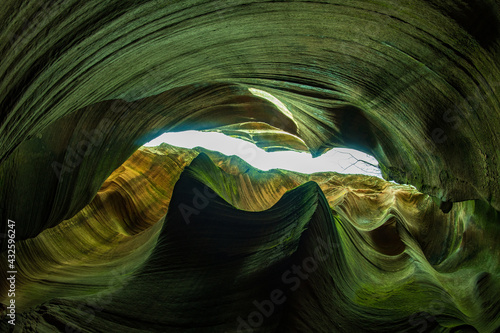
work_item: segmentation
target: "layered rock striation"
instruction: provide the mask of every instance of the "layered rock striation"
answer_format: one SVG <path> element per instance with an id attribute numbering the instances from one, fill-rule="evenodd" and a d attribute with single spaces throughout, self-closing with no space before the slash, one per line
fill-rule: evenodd
<path id="1" fill-rule="evenodd" d="M 247 320 L 252 303 L 246 287 L 263 297 L 272 288 L 283 290 L 285 299 L 254 331 L 495 331 L 498 326 L 498 211 L 500 207 L 499 173 L 500 83 L 500 6 L 495 0 L 276 1 L 79 1 L 6 0 L 0 15 L 0 234 L 7 235 L 9 219 L 16 222 L 18 328 L 42 331 L 65 330 L 68 322 L 85 331 L 149 331 L 238 331 L 238 317 Z M 137 151 L 139 147 L 162 132 L 192 129 L 218 131 L 251 141 L 268 150 L 290 149 L 319 155 L 333 147 L 357 148 L 376 157 L 386 179 L 415 187 L 396 185 L 372 178 L 326 174 L 304 175 L 281 171 L 259 172 L 237 160 L 206 152 L 217 168 L 198 152 L 164 148 Z M 289 265 L 299 265 L 315 251 L 315 235 L 326 235 L 333 251 L 293 293 L 286 289 L 278 274 Z M 180 180 L 217 195 L 197 204 L 210 207 L 211 221 L 196 206 L 174 215 L 171 202 L 184 202 L 190 189 L 174 185 Z M 192 248 L 185 252 L 188 267 L 176 267 L 181 245 L 169 234 L 184 231 L 196 240 L 206 239 L 206 267 L 197 262 Z M 140 324 L 133 305 L 152 297 L 175 298 L 165 317 L 159 315 L 170 303 L 156 305 Z M 7 303 L 7 237 L 2 238 L 0 297 Z M 246 232 L 244 223 L 259 215 L 256 225 L 236 248 L 240 253 L 226 253 L 236 234 Z M 288 247 L 267 248 L 294 225 Z M 95 322 L 86 317 L 97 294 L 110 297 L 94 308 Z M 221 252 L 234 266 L 218 272 Z M 196 290 L 159 290 L 167 283 Z M 150 290 L 122 287 L 128 281 L 142 288 L 150 280 Z M 182 270 L 188 284 L 177 281 L 174 272 Z M 213 230 L 203 228 L 217 220 L 224 222 Z M 241 279 L 228 284 L 224 273 Z M 2 321 L 2 329 L 13 328 Z M 211 296 L 221 296 L 221 304 Z"/>
<path id="2" fill-rule="evenodd" d="M 457 203 L 448 214 L 443 213 L 430 197 L 409 186 L 394 184 L 369 176 L 322 173 L 307 175 L 281 170 L 261 171 L 250 166 L 240 159 L 201 149 L 187 150 L 163 144 L 155 148 L 141 148 L 106 180 L 91 203 L 73 218 L 18 244 L 18 262 L 22 265 L 18 277 L 18 327 L 33 331 L 180 332 L 193 331 L 216 332 L 324 332 L 451 331 L 451 327 L 488 332 L 498 327 L 498 261 L 490 255 L 500 250 L 495 243 L 500 231 L 492 221 L 498 215 L 482 201 Z M 5 319 L 2 328 L 8 329 Z"/>

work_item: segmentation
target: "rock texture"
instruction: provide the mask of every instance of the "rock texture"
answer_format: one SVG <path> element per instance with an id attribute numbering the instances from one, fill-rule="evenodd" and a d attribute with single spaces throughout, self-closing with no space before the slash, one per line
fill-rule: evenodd
<path id="1" fill-rule="evenodd" d="M 40 332 L 124 332 L 181 332 L 192 331 L 215 332 L 321 332 L 454 331 L 450 327 L 474 327 L 481 332 L 489 332 L 500 326 L 498 296 L 498 247 L 495 243 L 500 234 L 497 213 L 483 201 L 456 203 L 448 214 L 443 213 L 430 197 L 409 186 L 394 184 L 369 176 L 320 173 L 309 175 L 280 170 L 261 171 L 250 166 L 240 159 L 201 149 L 190 150 L 163 145 L 155 148 L 141 148 L 106 180 L 91 203 L 75 216 L 18 245 L 18 262 L 23 264 L 18 276 L 18 328 Z M 4 321 L 1 327 L 6 330 L 10 327 Z"/>
<path id="2" fill-rule="evenodd" d="M 175 252 L 167 226 L 180 224 L 168 209 L 174 184 L 196 153 L 171 160 L 172 171 L 134 174 L 141 164 L 158 165 L 152 160 L 126 162 L 140 146 L 162 132 L 195 129 L 219 131 L 247 139 L 267 149 L 308 150 L 316 156 L 333 147 L 354 147 L 376 156 L 386 179 L 417 187 L 403 189 L 374 180 L 274 172 L 261 174 L 239 162 L 217 158 L 213 162 L 224 167 L 228 175 L 211 168 L 191 168 L 186 179 L 196 179 L 218 193 L 208 204 L 228 208 L 227 215 L 217 210 L 211 213 L 221 219 L 239 219 L 239 210 L 269 212 L 263 220 L 286 229 L 289 222 L 283 212 L 273 212 L 274 204 L 296 212 L 303 226 L 311 226 L 311 234 L 297 231 L 298 245 L 292 242 L 289 252 L 278 250 L 291 263 L 306 257 L 314 243 L 309 237 L 317 232 L 341 238 L 335 257 L 316 270 L 319 281 L 312 277 L 279 310 L 281 318 L 268 319 L 260 330 L 305 331 L 402 330 L 471 331 L 492 332 L 498 325 L 498 253 L 495 243 L 500 205 L 499 174 L 500 82 L 500 5 L 495 0 L 321 1 L 98 1 L 6 1 L 0 14 L 0 132 L 0 232 L 5 233 L 8 219 L 15 220 L 20 266 L 18 308 L 49 332 L 70 316 L 86 331 L 96 329 L 68 308 L 86 301 L 49 301 L 55 297 L 75 297 L 120 286 L 121 277 L 108 284 L 113 266 L 138 283 L 154 265 L 147 259 Z M 126 309 L 120 302 L 138 303 L 138 288 L 126 291 L 110 291 L 114 301 L 107 304 L 115 312 L 101 311 L 102 322 L 121 322 Z M 229 323 L 217 316 L 218 324 L 199 317 L 198 326 L 188 327 L 186 318 L 173 315 L 164 319 L 172 329 L 222 331 Z M 254 258 L 248 244 L 258 247 L 270 243 L 258 228 L 241 246 L 242 255 Z M 334 211 L 332 225 L 314 217 L 325 213 L 323 198 Z M 363 265 L 365 261 L 392 272 L 383 278 Z M 252 277 L 241 271 L 242 280 L 227 290 L 229 294 L 250 282 Z M 256 260 L 266 273 L 283 267 Z M 206 270 L 207 290 L 214 290 L 209 282 L 219 277 Z M 283 105 L 272 103 L 256 90 L 275 96 Z M 330 295 L 331 304 L 317 297 L 319 290 Z M 145 329 L 160 330 L 151 316 Z M 390 256 L 395 262 L 371 258 L 371 254 Z M 161 271 L 159 281 L 172 281 L 168 271 Z M 237 305 L 227 313 L 245 313 Z M 2 256 L 6 257 L 6 242 L 2 239 Z M 257 274 L 254 287 L 266 276 Z M 43 303 L 43 310 L 32 308 Z"/>

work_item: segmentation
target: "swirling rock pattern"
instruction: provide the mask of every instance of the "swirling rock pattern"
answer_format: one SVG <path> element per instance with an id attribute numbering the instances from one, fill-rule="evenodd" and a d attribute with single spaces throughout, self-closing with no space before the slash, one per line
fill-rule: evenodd
<path id="1" fill-rule="evenodd" d="M 498 326 L 498 212 L 500 208 L 499 172 L 500 84 L 500 7 L 497 1 L 407 0 L 361 1 L 122 1 L 7 1 L 0 12 L 0 133 L 0 228 L 4 234 L 9 219 L 16 221 L 19 267 L 18 286 L 19 322 L 21 329 L 40 331 L 66 330 L 68 321 L 86 331 L 145 331 L 233 331 L 254 312 L 248 289 L 260 297 L 272 288 L 283 289 L 285 299 L 266 320 L 254 327 L 254 331 L 468 331 L 493 332 Z M 364 177 L 318 174 L 309 176 L 279 171 L 261 173 L 237 160 L 206 152 L 218 168 L 214 168 L 203 155 L 185 170 L 199 152 L 170 149 L 172 156 L 137 148 L 161 132 L 187 129 L 220 131 L 252 141 L 267 150 L 292 149 L 318 155 L 333 147 L 354 147 L 376 156 L 386 179 L 416 186 L 411 188 Z M 289 265 L 300 265 L 315 252 L 315 235 L 330 237 L 325 248 L 334 249 L 292 293 L 279 274 Z M 190 250 L 185 252 L 190 266 L 176 267 L 181 245 L 169 235 L 186 233 L 207 246 L 205 267 Z M 186 227 L 173 212 L 171 201 L 182 203 L 191 189 L 173 185 L 183 179 L 194 188 L 218 194 L 206 201 L 196 197 L 199 208 L 184 209 L 180 218 L 191 221 Z M 140 322 L 132 307 L 143 303 L 148 280 L 152 296 L 176 301 L 164 318 L 154 308 Z M 236 248 L 239 253 L 226 253 L 237 232 L 245 233 L 245 222 L 259 212 L 261 217 Z M 96 293 L 110 296 L 92 321 L 84 313 Z M 5 300 L 6 242 L 2 239 L 1 297 Z M 295 225 L 287 246 L 267 249 Z M 193 288 L 193 294 L 161 289 L 164 283 Z M 220 264 L 220 252 L 235 266 L 218 272 L 212 268 Z M 256 89 L 275 96 L 282 107 L 255 93 Z M 184 269 L 186 285 L 176 280 L 173 272 Z M 217 220 L 224 222 L 212 231 L 203 228 Z M 195 262 L 205 279 L 196 274 Z"/>
<path id="2" fill-rule="evenodd" d="M 498 220 L 496 212 L 480 201 L 455 204 L 448 214 L 443 213 L 431 198 L 410 186 L 399 185 L 368 176 L 321 173 L 309 175 L 280 170 L 264 172 L 253 168 L 240 159 L 201 149 L 190 150 L 163 145 L 155 148 L 141 148 L 106 180 L 91 203 L 74 217 L 18 245 L 18 261 L 27 265 L 18 276 L 19 310 L 18 327 L 27 330 L 42 331 L 171 332 L 199 331 L 214 332 L 328 332 L 361 331 L 370 332 L 436 330 L 467 325 L 485 333 L 498 327 L 498 260 L 490 255 L 500 250 L 494 243 L 500 232 L 490 220 Z"/>

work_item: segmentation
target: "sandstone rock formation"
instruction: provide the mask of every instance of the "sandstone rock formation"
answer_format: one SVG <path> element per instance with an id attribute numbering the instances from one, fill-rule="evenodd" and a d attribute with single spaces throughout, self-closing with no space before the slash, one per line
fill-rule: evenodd
<path id="1" fill-rule="evenodd" d="M 306 175 L 282 170 L 260 171 L 240 160 L 202 149 L 189 150 L 163 145 L 156 148 L 140 148 L 106 180 L 91 203 L 72 218 L 44 231 L 34 238 L 18 243 L 18 263 L 30 264 L 18 273 L 17 291 L 18 327 L 40 331 L 103 331 L 182 332 L 188 330 L 223 332 L 250 329 L 281 332 L 294 331 L 329 332 L 350 330 L 371 332 L 416 330 L 469 325 L 483 331 L 490 331 L 500 323 L 497 318 L 498 262 L 490 254 L 500 251 L 495 242 L 500 232 L 491 221 L 498 220 L 496 212 L 480 201 L 457 203 L 449 213 L 443 213 L 430 197 L 409 186 L 399 185 L 368 176 L 321 173 Z M 7 271 L 7 258 L 3 255 L 1 271 Z"/>
<path id="2" fill-rule="evenodd" d="M 16 221 L 17 330 L 44 332 L 78 329 L 82 331 L 237 332 L 238 328 L 266 332 L 494 332 L 500 326 L 498 249 L 500 88 L 500 5 L 494 0 L 464 1 L 267 1 L 114 1 L 92 2 L 74 0 L 9 2 L 5 1 L 1 16 L 0 227 L 5 236 L 8 220 Z M 397 185 L 373 178 L 322 173 L 307 175 L 281 171 L 259 172 L 240 160 L 205 151 L 172 148 L 137 149 L 161 132 L 187 129 L 215 130 L 243 138 L 269 150 L 290 149 L 318 155 L 333 147 L 355 147 L 376 157 L 386 179 L 416 186 Z M 2 238 L 0 302 L 8 305 L 7 240 Z M 307 266 L 311 270 L 294 291 L 282 276 L 289 269 Z M 285 107 L 269 102 L 258 90 L 276 97 Z M 258 308 L 270 300 L 274 311 Z M 12 330 L 5 318 L 0 325 L 1 330 Z"/>

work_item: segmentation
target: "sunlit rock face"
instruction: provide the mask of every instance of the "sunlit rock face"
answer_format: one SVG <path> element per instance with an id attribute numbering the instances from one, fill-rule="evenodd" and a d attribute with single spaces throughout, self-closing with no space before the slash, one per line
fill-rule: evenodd
<path id="1" fill-rule="evenodd" d="M 0 225 L 5 235 L 8 219 L 16 221 L 18 327 L 26 331 L 66 331 L 79 327 L 83 331 L 208 331 L 317 332 L 468 331 L 493 332 L 498 326 L 498 210 L 500 206 L 499 173 L 500 83 L 499 6 L 496 1 L 270 1 L 99 1 L 6 1 L 0 13 L 0 118 Z M 354 147 L 376 156 L 386 179 L 414 185 L 417 189 L 357 176 L 306 175 L 277 171 L 262 173 L 237 160 L 211 154 L 195 159 L 199 151 L 135 151 L 162 131 L 215 130 L 250 140 L 267 149 L 308 150 L 316 156 L 333 147 Z M 1 302 L 7 304 L 7 242 L 2 238 Z M 293 291 L 294 266 L 312 270 Z M 273 311 L 260 308 L 265 300 L 273 301 Z M 207 195 L 206 201 L 196 197 L 195 188 Z M 12 329 L 4 318 L 2 330 Z M 178 210 L 182 203 L 194 209 Z M 293 276 L 282 277 L 291 268 Z"/>

